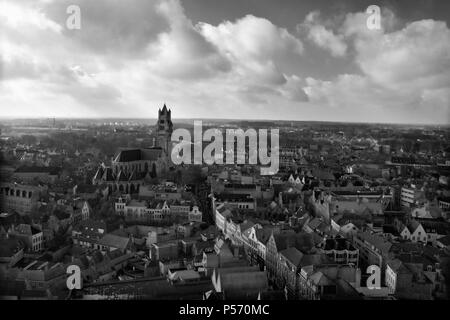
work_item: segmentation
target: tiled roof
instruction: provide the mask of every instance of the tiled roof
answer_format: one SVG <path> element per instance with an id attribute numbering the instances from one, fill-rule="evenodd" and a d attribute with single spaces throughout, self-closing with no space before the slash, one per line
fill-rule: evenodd
<path id="1" fill-rule="evenodd" d="M 126 162 L 137 161 L 141 160 L 141 153 L 140 149 L 131 149 L 127 150 L 123 150 L 119 152 L 114 161 L 117 162 Z"/>
<path id="2" fill-rule="evenodd" d="M 392 245 L 393 244 L 385 240 L 381 237 L 377 235 L 372 234 L 369 232 L 360 232 L 358 236 L 364 240 L 371 244 L 381 251 L 381 252 L 386 253 L 391 249 Z"/>
<path id="3" fill-rule="evenodd" d="M 2 239 L 0 242 L 0 257 L 10 257 L 16 253 L 21 248 L 21 244 L 19 240 L 11 238 L 7 239 Z"/>
<path id="4" fill-rule="evenodd" d="M 303 253 L 302 253 L 297 249 L 295 247 L 291 247 L 281 251 L 280 254 L 283 256 L 294 265 L 297 266 L 299 265 L 303 257 Z"/>
<path id="5" fill-rule="evenodd" d="M 279 234 L 274 234 L 274 238 L 278 251 L 281 251 L 285 249 L 290 247 L 294 247 L 299 250 L 303 252 L 308 252 L 315 244 L 315 240 L 313 234 L 308 233 L 304 232 L 296 233 L 293 231 L 284 231 Z"/>
<path id="6" fill-rule="evenodd" d="M 308 224 L 309 227 L 314 230 L 320 226 L 322 223 L 324 221 L 318 218 L 315 218 L 311 220 Z"/>
<path id="7" fill-rule="evenodd" d="M 312 265 L 312 266 L 317 265 L 328 262 L 328 258 L 325 256 L 321 254 L 308 254 L 304 255 L 299 264 L 298 267 L 300 267 Z"/>
<path id="8" fill-rule="evenodd" d="M 58 175 L 61 170 L 61 168 L 55 167 L 50 167 L 32 166 L 21 166 L 15 170 L 15 173 L 48 173 L 52 175 Z"/>
<path id="9" fill-rule="evenodd" d="M 310 276 L 310 279 L 315 285 L 320 286 L 325 286 L 333 284 L 333 282 L 324 274 L 320 271 L 318 271 Z"/>
<path id="10" fill-rule="evenodd" d="M 124 250 L 125 249 L 126 249 L 130 241 L 130 239 L 128 238 L 122 237 L 112 234 L 107 234 L 99 240 L 99 244 L 104 246 L 111 247 Z"/>
<path id="11" fill-rule="evenodd" d="M 447 235 L 447 236 L 440 238 L 437 240 L 439 242 L 446 246 L 449 246 L 450 244 L 450 235 Z"/>
<path id="12" fill-rule="evenodd" d="M 419 229 L 420 223 L 415 220 L 411 220 L 407 227 L 410 233 L 416 232 L 414 231 L 417 230 L 418 227 Z"/>
<path id="13" fill-rule="evenodd" d="M 106 168 L 104 171 L 103 176 L 103 180 L 106 181 L 114 181 L 113 173 L 111 168 Z"/>
<path id="14" fill-rule="evenodd" d="M 269 239 L 272 232 L 272 229 L 266 228 L 260 228 L 262 229 L 257 229 L 255 234 L 258 241 L 264 244 L 266 244 Z"/>
<path id="15" fill-rule="evenodd" d="M 162 149 L 160 148 L 154 147 L 156 148 L 136 149 L 131 149 L 121 150 L 115 158 L 114 162 L 129 162 L 145 160 L 155 161 L 159 159 L 161 157 L 162 153 Z"/>

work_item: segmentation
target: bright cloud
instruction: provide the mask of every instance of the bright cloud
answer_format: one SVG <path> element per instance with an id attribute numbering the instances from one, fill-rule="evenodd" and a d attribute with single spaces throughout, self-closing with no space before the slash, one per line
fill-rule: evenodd
<path id="1" fill-rule="evenodd" d="M 332 55 L 336 57 L 341 57 L 345 55 L 347 50 L 347 45 L 344 40 L 344 35 L 336 35 L 332 30 L 328 29 L 321 23 L 319 18 L 320 14 L 317 10 L 308 14 L 303 24 L 298 26 L 298 29 L 306 28 L 308 34 L 307 38 L 321 48 L 329 50 Z"/>

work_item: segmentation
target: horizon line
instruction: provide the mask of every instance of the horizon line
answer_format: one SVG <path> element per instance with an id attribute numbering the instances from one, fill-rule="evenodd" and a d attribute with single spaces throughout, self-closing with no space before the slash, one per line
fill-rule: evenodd
<path id="1" fill-rule="evenodd" d="M 246 119 L 224 118 L 175 118 L 171 120 L 175 122 L 190 120 L 189 121 L 201 120 L 199 121 L 221 121 L 242 122 L 246 121 L 255 122 L 305 122 L 328 123 L 362 124 L 377 125 L 375 124 L 390 125 L 400 125 L 423 126 L 442 126 L 449 127 L 450 123 L 445 124 L 443 123 L 425 123 L 379 122 L 350 121 L 328 120 L 296 120 L 274 119 Z M 57 117 L 46 117 L 12 116 L 0 116 L 0 121 L 6 120 L 10 121 L 15 120 L 86 120 L 157 120 L 158 117 L 109 117 Z"/>

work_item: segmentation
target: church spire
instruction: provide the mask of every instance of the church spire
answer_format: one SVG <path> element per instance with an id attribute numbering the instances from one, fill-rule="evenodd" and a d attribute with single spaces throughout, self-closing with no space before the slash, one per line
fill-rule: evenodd
<path id="1" fill-rule="evenodd" d="M 159 111 L 158 117 L 158 121 L 156 125 L 156 145 L 161 148 L 165 151 L 166 155 L 169 155 L 171 151 L 171 137 L 173 130 L 173 125 L 171 119 L 171 111 L 167 107 L 165 103 L 164 104 L 162 110 Z"/>

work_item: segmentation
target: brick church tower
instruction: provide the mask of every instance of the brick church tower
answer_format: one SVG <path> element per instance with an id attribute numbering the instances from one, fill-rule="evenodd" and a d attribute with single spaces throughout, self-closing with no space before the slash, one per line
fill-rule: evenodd
<path id="1" fill-rule="evenodd" d="M 173 130 L 173 125 L 171 119 L 171 110 L 168 110 L 164 103 L 163 110 L 159 109 L 158 114 L 158 121 L 156 127 L 156 136 L 157 134 L 156 141 L 156 146 L 161 147 L 169 158 L 171 157 L 171 152 L 172 148 L 171 137 Z"/>

